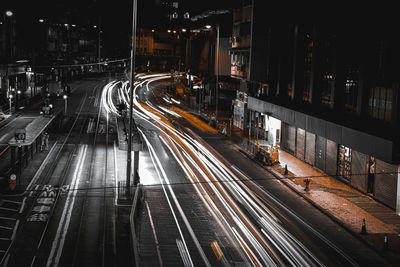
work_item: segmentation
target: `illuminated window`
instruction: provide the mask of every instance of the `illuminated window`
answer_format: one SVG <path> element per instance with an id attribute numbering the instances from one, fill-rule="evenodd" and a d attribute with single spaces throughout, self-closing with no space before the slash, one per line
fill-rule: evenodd
<path id="1" fill-rule="evenodd" d="M 344 102 L 344 106 L 346 111 L 352 113 L 356 112 L 357 108 L 358 87 L 359 85 L 359 71 L 356 69 L 351 68 L 347 68 L 345 73 L 346 77 L 345 83 Z"/>

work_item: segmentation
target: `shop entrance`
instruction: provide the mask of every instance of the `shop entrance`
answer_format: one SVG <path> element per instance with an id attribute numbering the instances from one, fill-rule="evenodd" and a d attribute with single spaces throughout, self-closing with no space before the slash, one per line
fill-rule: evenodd
<path id="1" fill-rule="evenodd" d="M 347 180 L 350 181 L 351 177 L 351 169 L 352 153 L 351 149 L 342 145 L 340 145 L 339 148 L 338 170 L 339 174 L 340 175 Z"/>

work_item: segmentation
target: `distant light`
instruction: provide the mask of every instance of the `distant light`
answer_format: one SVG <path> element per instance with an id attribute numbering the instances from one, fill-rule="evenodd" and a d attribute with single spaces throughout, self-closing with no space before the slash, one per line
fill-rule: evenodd
<path id="1" fill-rule="evenodd" d="M 208 29 L 212 28 L 211 27 L 211 25 L 206 25 L 205 27 Z"/>
<path id="2" fill-rule="evenodd" d="M 155 32 L 155 30 L 153 29 L 150 31 Z"/>
<path id="3" fill-rule="evenodd" d="M 39 19 L 39 22 L 42 23 L 44 22 L 44 19 Z"/>
<path id="4" fill-rule="evenodd" d="M 74 24 L 70 25 L 73 27 L 76 27 L 76 25 Z"/>
<path id="5" fill-rule="evenodd" d="M 68 24 L 64 24 L 65 28 L 66 27 L 70 26 Z"/>
<path id="6" fill-rule="evenodd" d="M 176 33 L 176 30 L 174 30 L 173 33 Z"/>
<path id="7" fill-rule="evenodd" d="M 167 30 L 168 33 L 171 33 L 171 30 Z"/>
<path id="8" fill-rule="evenodd" d="M 63 98 L 66 99 L 69 97 L 67 95 L 63 95 Z"/>
<path id="9" fill-rule="evenodd" d="M 189 12 L 185 12 L 187 13 L 183 13 L 185 14 L 183 15 L 185 19 L 189 19 L 190 17 L 190 16 Z"/>
<path id="10" fill-rule="evenodd" d="M 187 31 L 184 27 L 182 30 L 182 32 L 186 32 Z"/>
<path id="11" fill-rule="evenodd" d="M 94 25 L 93 28 L 97 28 L 97 25 Z"/>
<path id="12" fill-rule="evenodd" d="M 3 24 L 0 20 L 0 25 L 2 25 Z"/>
<path id="13" fill-rule="evenodd" d="M 53 105 L 51 104 L 49 104 L 48 107 L 53 108 Z"/>
<path id="14" fill-rule="evenodd" d="M 5 12 L 6 16 L 10 17 L 13 16 L 13 12 L 9 10 Z"/>
<path id="15" fill-rule="evenodd" d="M 21 94 L 21 90 L 19 90 L 18 89 L 17 94 Z"/>

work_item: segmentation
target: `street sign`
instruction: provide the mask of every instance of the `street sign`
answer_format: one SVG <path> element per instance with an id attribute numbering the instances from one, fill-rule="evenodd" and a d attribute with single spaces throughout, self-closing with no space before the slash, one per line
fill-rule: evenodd
<path id="1" fill-rule="evenodd" d="M 15 137 L 16 141 L 24 141 L 26 138 L 26 130 L 24 129 L 16 129 L 15 133 Z"/>
<path id="2" fill-rule="evenodd" d="M 10 190 L 14 190 L 16 186 L 16 176 L 15 174 L 11 174 L 10 176 L 9 185 Z"/>

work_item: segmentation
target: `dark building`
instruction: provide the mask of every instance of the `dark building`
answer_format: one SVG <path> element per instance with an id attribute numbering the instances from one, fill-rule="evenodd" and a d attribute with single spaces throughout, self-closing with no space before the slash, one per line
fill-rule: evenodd
<path id="1" fill-rule="evenodd" d="M 240 79 L 242 84 L 235 104 L 234 123 L 240 128 L 249 130 L 252 139 L 263 139 L 284 149 L 306 162 L 330 175 L 335 176 L 359 190 L 368 194 L 400 212 L 400 177 L 399 173 L 400 153 L 399 85 L 400 81 L 399 53 L 398 27 L 393 25 L 389 28 L 374 21 L 368 23 L 352 21 L 346 24 L 305 21 L 287 21 L 267 19 L 263 1 L 243 1 L 243 7 L 234 12 L 231 55 L 232 59 L 231 76 Z"/>
<path id="2" fill-rule="evenodd" d="M 52 12 L 44 12 L 42 4 L 18 6 L 16 4 L 1 10 L 0 21 L 0 103 L 4 104 L 11 92 L 20 92 L 21 95 L 33 96 L 38 92 L 37 87 L 43 85 L 43 81 L 47 79 L 64 79 L 69 78 L 75 73 L 82 71 L 79 66 L 74 69 L 61 68 L 57 69 L 59 65 L 71 65 L 90 62 L 97 62 L 100 56 L 101 36 L 101 31 L 96 19 L 89 17 L 82 18 L 76 8 L 66 7 L 59 0 L 52 4 Z"/>

